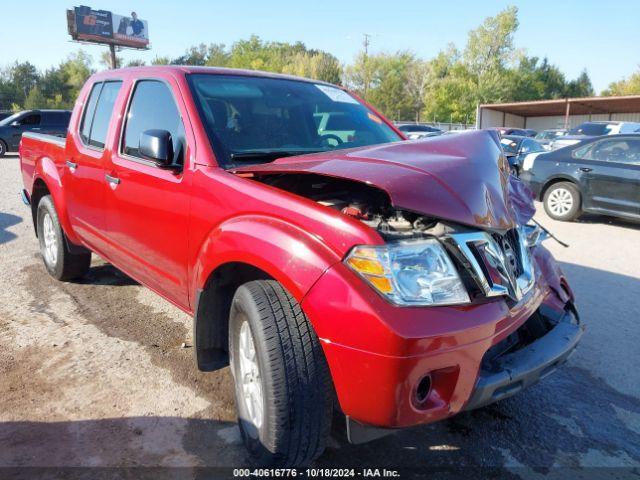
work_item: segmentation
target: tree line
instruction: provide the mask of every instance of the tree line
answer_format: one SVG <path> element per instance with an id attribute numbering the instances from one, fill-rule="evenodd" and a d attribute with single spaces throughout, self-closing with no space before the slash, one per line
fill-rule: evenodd
<path id="1" fill-rule="evenodd" d="M 480 26 L 469 32 L 466 44 L 463 49 L 451 44 L 431 59 L 422 59 L 410 51 L 369 53 L 365 47 L 350 64 L 342 65 L 333 54 L 308 47 L 302 42 L 293 43 L 265 41 L 257 36 L 235 42 L 229 47 L 220 43 L 204 44 L 190 47 L 180 57 L 157 56 L 151 63 L 156 65 L 175 64 L 255 69 L 306 77 L 344 85 L 362 97 L 392 119 L 434 122 L 474 123 L 477 104 L 486 103 L 591 96 L 595 93 L 587 72 L 583 71 L 577 78 L 568 80 L 561 70 L 547 59 L 530 56 L 514 45 L 513 37 L 518 27 L 518 9 L 512 6 L 485 20 Z M 95 69 L 92 57 L 79 50 L 55 67 L 40 72 L 30 62 L 17 62 L 0 71 L 0 110 L 40 108 L 71 108 L 80 88 Z M 640 71 L 628 78 L 611 84 L 602 94 L 623 95 L 640 93 Z M 144 65 L 145 61 L 135 60 L 126 63 L 117 57 L 118 66 Z M 106 51 L 99 59 L 100 67 L 107 68 L 111 64 Z"/>

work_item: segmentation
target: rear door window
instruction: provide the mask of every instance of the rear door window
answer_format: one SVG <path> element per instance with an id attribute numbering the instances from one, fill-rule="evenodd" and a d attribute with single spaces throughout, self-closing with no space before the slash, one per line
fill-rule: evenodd
<path id="1" fill-rule="evenodd" d="M 640 140 L 636 139 L 616 139 L 614 140 L 603 140 L 578 149 L 574 151 L 573 156 L 580 159 L 629 164 L 638 164 L 640 161 Z"/>
<path id="2" fill-rule="evenodd" d="M 84 144 L 89 144 L 89 140 L 90 132 L 95 110 L 102 86 L 102 82 L 98 83 L 95 83 L 92 88 L 85 107 L 80 127 L 80 136 Z"/>
<path id="3" fill-rule="evenodd" d="M 89 137 L 89 145 L 100 148 L 104 148 L 112 114 L 114 105 L 122 83 L 121 81 L 115 81 L 111 82 L 105 82 L 101 90 L 95 110 Z"/>

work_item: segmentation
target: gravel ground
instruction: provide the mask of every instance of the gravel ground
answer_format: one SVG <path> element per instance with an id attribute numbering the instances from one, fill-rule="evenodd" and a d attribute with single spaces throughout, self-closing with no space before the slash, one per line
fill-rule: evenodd
<path id="1" fill-rule="evenodd" d="M 0 283 L 0 466 L 70 467 L 75 466 L 242 466 L 248 464 L 237 431 L 228 370 L 206 375 L 196 370 L 190 347 L 191 319 L 98 258 L 87 278 L 78 283 L 58 283 L 47 275 L 40 259 L 30 217 L 18 194 L 22 187 L 17 156 L 0 159 L 0 257 L 2 264 Z M 326 453 L 318 461 L 317 466 L 361 465 L 375 467 L 514 467 L 515 476 L 522 474 L 521 467 L 536 477 L 554 474 L 550 467 L 640 467 L 640 338 L 638 322 L 640 311 L 640 225 L 602 217 L 589 217 L 570 224 L 551 221 L 541 210 L 537 219 L 570 245 L 567 249 L 549 240 L 547 244 L 562 264 L 577 295 L 578 306 L 588 330 L 578 350 L 566 366 L 540 384 L 504 402 L 430 426 L 411 429 L 366 445 L 350 446 L 337 431 Z"/>

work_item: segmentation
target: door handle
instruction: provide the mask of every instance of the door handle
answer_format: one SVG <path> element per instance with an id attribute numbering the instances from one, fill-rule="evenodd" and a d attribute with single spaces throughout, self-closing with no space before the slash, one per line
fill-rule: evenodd
<path id="1" fill-rule="evenodd" d="M 78 164 L 69 160 L 67 160 L 66 163 L 67 166 L 72 172 L 76 170 L 78 166 Z"/>
<path id="2" fill-rule="evenodd" d="M 120 183 L 120 179 L 116 177 L 111 176 L 107 174 L 106 173 L 105 177 L 107 181 L 113 185 L 117 185 Z"/>
<path id="3" fill-rule="evenodd" d="M 583 172 L 586 172 L 587 173 L 592 171 L 594 169 L 587 167 L 580 167 L 579 170 Z"/>

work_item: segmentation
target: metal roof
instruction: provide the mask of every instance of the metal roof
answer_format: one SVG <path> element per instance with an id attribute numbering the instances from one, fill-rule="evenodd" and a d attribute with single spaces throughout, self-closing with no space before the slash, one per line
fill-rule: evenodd
<path id="1" fill-rule="evenodd" d="M 526 117 L 548 116 L 565 115 L 568 103 L 571 115 L 623 113 L 636 113 L 640 112 L 640 95 L 633 95 L 631 96 L 593 97 L 573 98 L 549 100 L 518 102 L 494 104 L 483 104 L 479 107 Z"/>

